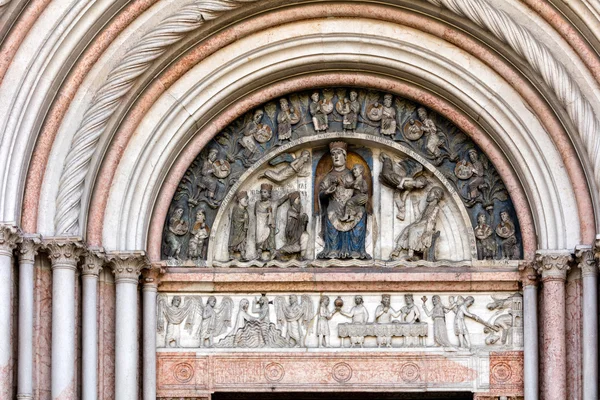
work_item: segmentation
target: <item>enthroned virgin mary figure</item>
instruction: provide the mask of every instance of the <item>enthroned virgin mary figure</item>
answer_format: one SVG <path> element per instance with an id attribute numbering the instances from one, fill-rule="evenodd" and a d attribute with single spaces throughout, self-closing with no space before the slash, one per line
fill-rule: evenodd
<path id="1" fill-rule="evenodd" d="M 366 253 L 367 210 L 366 206 L 369 199 L 367 180 L 364 165 L 356 164 L 351 170 L 346 166 L 347 152 L 347 143 L 338 141 L 329 144 L 332 167 L 320 183 L 318 190 L 319 200 L 319 207 L 321 214 L 321 232 L 324 243 L 324 249 L 316 256 L 320 259 L 371 259 L 370 255 Z"/>

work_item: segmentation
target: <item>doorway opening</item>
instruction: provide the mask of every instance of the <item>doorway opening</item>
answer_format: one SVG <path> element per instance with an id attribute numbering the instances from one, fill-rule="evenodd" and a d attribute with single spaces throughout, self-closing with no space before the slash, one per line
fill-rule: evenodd
<path id="1" fill-rule="evenodd" d="M 464 392 L 424 392 L 400 393 L 378 392 L 276 392 L 226 392 L 222 393 L 214 393 L 211 400 L 473 400 L 473 394 Z"/>

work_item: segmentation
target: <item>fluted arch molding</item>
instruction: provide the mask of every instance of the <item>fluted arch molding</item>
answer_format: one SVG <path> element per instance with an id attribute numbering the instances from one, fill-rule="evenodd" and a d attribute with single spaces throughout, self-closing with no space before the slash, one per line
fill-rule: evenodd
<path id="1" fill-rule="evenodd" d="M 161 13 L 160 4 L 158 4 L 127 28 L 111 46 L 107 52 L 103 55 L 86 80 L 81 86 L 73 104 L 84 106 L 92 102 L 89 94 L 95 92 L 94 83 L 102 82 L 102 73 L 106 76 L 117 58 L 113 57 L 118 53 L 117 49 L 131 39 L 138 37 L 143 29 L 144 24 L 151 24 L 152 18 L 157 18 Z M 517 14 L 513 16 L 516 20 L 536 27 L 539 31 L 545 31 L 549 33 L 544 39 L 548 41 L 554 54 L 558 54 L 557 59 L 568 60 L 574 63 L 578 73 L 576 77 L 580 86 L 592 91 L 597 85 L 589 72 L 582 63 L 578 62 L 572 49 L 538 17 L 529 12 L 521 12 L 524 6 L 520 5 L 514 9 Z M 111 118 L 111 122 L 107 128 L 102 134 L 100 145 L 96 150 L 89 173 L 89 178 L 83 194 L 84 199 L 83 208 L 80 214 L 84 222 L 88 212 L 86 199 L 89 200 L 93 182 L 112 136 L 133 100 L 140 95 L 147 82 L 143 77 L 134 84 L 134 90 L 128 92 L 119 108 Z M 61 170 L 55 166 L 60 165 L 62 159 L 59 150 L 69 146 L 69 130 L 77 126 L 72 119 L 83 109 L 71 106 L 66 117 L 62 120 L 61 128 L 68 128 L 59 130 L 57 138 L 53 143 L 53 150 L 50 158 L 57 162 L 47 165 L 44 187 L 56 187 L 57 177 L 47 172 Z M 31 149 L 34 138 L 26 135 L 18 136 L 18 132 L 29 130 L 36 132 L 44 119 L 34 113 L 35 117 L 20 118 L 14 112 L 8 117 L 20 123 L 18 128 L 9 124 L 12 129 L 7 130 L 10 134 L 8 140 L 13 139 L 11 149 Z M 4 220 L 18 220 L 20 195 L 17 195 L 23 186 L 21 177 L 18 185 L 11 185 L 16 179 L 3 173 L 3 196 L 14 200 L 5 201 L 2 213 Z M 201 30 L 189 35 L 175 45 L 171 46 L 163 58 L 159 58 L 145 73 L 145 77 L 153 76 L 156 70 L 164 68 L 167 64 L 166 59 L 173 59 L 173 55 L 190 46 L 198 40 L 196 36 Z M 537 82 L 535 73 L 527 70 L 527 66 L 522 63 L 510 50 L 499 45 L 493 37 L 481 29 L 472 29 L 473 33 L 483 42 L 491 46 L 495 46 L 502 56 L 509 58 L 513 57 L 524 75 L 529 76 L 532 81 Z M 450 13 L 443 13 L 440 17 L 439 10 L 424 3 L 412 6 L 420 12 L 434 16 L 455 25 L 473 28 L 472 24 L 467 21 L 459 19 Z M 53 214 L 53 196 L 42 193 L 39 202 L 39 210 L 45 214 Z M 593 170 L 585 156 L 585 149 L 576 136 L 570 135 L 579 151 L 584 165 L 589 174 Z M 22 154 L 16 154 L 9 160 L 15 164 L 24 164 L 28 159 L 27 150 Z M 52 225 L 40 220 L 36 228 L 44 233 L 54 233 Z M 570 133 L 574 130 L 564 112 L 560 112 L 560 107 L 553 107 L 558 110 L 558 117 L 563 121 Z M 586 98 L 590 99 L 590 103 L 596 110 L 598 102 L 594 93 L 589 94 L 585 92 Z M 36 111 L 44 110 L 44 106 L 29 104 L 22 111 Z M 53 62 L 59 66 L 60 55 L 69 53 L 64 49 Z M 20 146 L 17 138 L 22 141 L 28 141 L 28 146 Z M 550 92 L 549 103 L 554 106 L 554 100 Z M 243 15 L 243 10 L 236 10 L 231 13 Z M 23 94 L 28 88 L 20 88 L 19 96 Z M 540 91 L 545 94 L 545 88 L 540 84 Z M 448 39 L 451 40 L 452 31 L 448 30 Z M 219 24 L 215 22 L 213 29 L 219 28 Z M 52 85 L 47 85 L 48 92 L 52 90 Z M 19 105 L 19 100 L 11 103 Z M 266 6 L 274 3 L 266 2 Z M 34 89 L 41 89 L 36 85 Z"/>

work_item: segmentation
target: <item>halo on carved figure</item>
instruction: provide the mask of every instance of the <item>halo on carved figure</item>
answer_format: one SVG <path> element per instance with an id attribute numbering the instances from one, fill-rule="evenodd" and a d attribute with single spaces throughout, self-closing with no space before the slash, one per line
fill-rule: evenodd
<path id="1" fill-rule="evenodd" d="M 163 259 L 169 260 L 168 265 L 188 265 L 229 267 L 352 266 L 449 265 L 483 265 L 497 259 L 513 260 L 522 256 L 521 235 L 513 205 L 497 172 L 484 153 L 449 121 L 411 101 L 373 90 L 340 88 L 333 90 L 314 90 L 286 95 L 294 110 L 294 123 L 285 129 L 285 140 L 279 139 L 278 118 L 282 102 L 271 102 L 236 120 L 215 137 L 192 163 L 177 189 L 165 224 L 163 240 Z M 353 240 L 365 241 L 365 250 L 355 251 L 338 250 L 323 252 L 326 239 L 354 229 Z M 338 172 L 344 176 L 324 193 L 323 180 L 332 174 L 332 146 L 343 152 L 344 164 Z M 326 197 L 343 195 L 335 217 L 329 208 L 325 219 L 321 203 Z M 258 128 L 272 132 L 274 138 L 261 144 L 252 134 Z M 370 105 L 384 106 L 385 122 L 366 113 Z M 511 237 L 498 237 L 498 224 L 510 227 Z M 233 206 L 241 200 L 234 195 L 240 190 L 249 193 L 234 213 Z M 188 260 L 192 238 L 195 257 L 191 264 Z M 267 182 L 273 187 L 264 195 L 260 189 Z M 351 100 L 359 104 L 351 104 L 356 115 L 346 112 Z M 364 215 L 363 228 L 353 229 Z M 334 104 L 334 108 L 319 106 L 320 102 Z M 438 186 L 443 193 L 432 192 L 433 186 Z M 345 186 L 338 192 L 334 185 Z M 336 106 L 341 100 L 346 106 Z"/>

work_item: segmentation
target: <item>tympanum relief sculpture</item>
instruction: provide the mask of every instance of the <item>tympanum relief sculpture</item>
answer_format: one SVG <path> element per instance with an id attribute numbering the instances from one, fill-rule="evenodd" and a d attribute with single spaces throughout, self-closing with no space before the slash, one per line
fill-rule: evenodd
<path id="1" fill-rule="evenodd" d="M 521 293 L 470 294 L 451 293 L 439 294 L 420 293 L 351 294 L 338 295 L 329 293 L 279 294 L 237 294 L 209 296 L 205 303 L 201 294 L 172 295 L 160 294 L 158 302 L 158 348 L 199 348 L 220 349 L 235 348 L 250 349 L 273 348 L 417 348 L 446 352 L 473 352 L 479 349 L 492 351 L 518 349 L 523 346 L 522 299 Z M 416 298 L 422 299 L 420 305 L 415 302 Z M 335 298 L 332 308 L 331 298 Z"/>
<path id="2" fill-rule="evenodd" d="M 357 88 L 335 88 L 296 93 L 268 102 L 236 120 L 210 141 L 187 170 L 176 191 L 165 223 L 162 252 L 169 265 L 190 265 L 228 267 L 284 267 L 375 266 L 392 267 L 406 265 L 457 263 L 466 265 L 473 260 L 512 260 L 521 258 L 521 235 L 513 205 L 498 173 L 482 151 L 451 123 L 430 110 L 392 94 Z"/>

